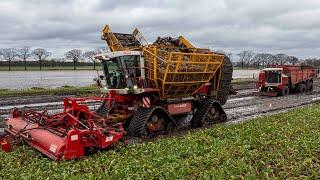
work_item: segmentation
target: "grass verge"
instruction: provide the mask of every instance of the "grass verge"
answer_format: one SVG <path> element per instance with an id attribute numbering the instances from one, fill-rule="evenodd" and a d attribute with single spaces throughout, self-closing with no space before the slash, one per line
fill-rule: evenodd
<path id="1" fill-rule="evenodd" d="M 193 179 L 205 178 L 209 179 L 216 178 L 241 178 L 260 179 L 277 177 L 281 179 L 294 177 L 319 179 L 320 175 L 320 104 L 315 105 L 272 116 L 258 118 L 248 122 L 226 126 L 227 125 L 217 125 L 211 128 L 198 130 L 187 134 L 181 137 L 170 137 L 160 138 L 152 142 L 108 150 L 79 160 L 70 161 L 54 162 L 44 157 L 37 152 L 26 146 L 20 147 L 13 152 L 7 154 L 0 152 L 0 176 L 4 179 L 19 179 L 23 178 L 32 179 L 44 178 L 65 179 L 92 179 L 96 178 L 107 179 L 121 179 L 125 178 L 142 179 L 154 178 L 159 179 L 178 179 L 182 178 Z"/>
<path id="2" fill-rule="evenodd" d="M 11 89 L 0 89 L 0 97 L 4 97 L 21 96 L 27 96 L 46 95 L 62 95 L 67 94 L 65 95 L 72 94 L 80 94 L 78 95 L 87 94 L 92 94 L 99 93 L 99 91 L 96 86 L 92 85 L 93 86 L 80 87 L 68 86 L 64 86 L 56 88 L 45 88 L 35 87 L 28 89 L 17 90 Z"/>

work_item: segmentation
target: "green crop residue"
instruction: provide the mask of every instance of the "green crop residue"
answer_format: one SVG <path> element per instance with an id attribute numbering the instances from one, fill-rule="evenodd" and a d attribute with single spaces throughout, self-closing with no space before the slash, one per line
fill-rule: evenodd
<path id="1" fill-rule="evenodd" d="M 0 152 L 0 176 L 4 179 L 44 179 L 48 178 L 59 179 L 63 178 L 80 179 L 121 179 L 125 178 L 140 179 L 179 179 L 183 178 L 190 179 L 196 179 L 203 178 L 207 179 L 226 178 L 272 179 L 276 177 L 280 179 L 295 177 L 316 179 L 320 179 L 320 106 L 319 104 L 276 115 L 258 118 L 244 123 L 229 125 L 216 125 L 211 128 L 194 131 L 178 137 L 163 137 L 151 142 L 110 149 L 78 160 L 55 162 L 45 157 L 38 152 L 27 146 L 20 147 L 11 153 Z"/>

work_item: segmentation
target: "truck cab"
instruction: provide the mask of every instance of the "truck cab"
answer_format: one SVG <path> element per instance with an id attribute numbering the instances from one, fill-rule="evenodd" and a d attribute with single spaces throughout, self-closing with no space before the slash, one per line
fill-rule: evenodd
<path id="1" fill-rule="evenodd" d="M 289 94 L 288 85 L 289 78 L 288 80 L 288 75 L 283 72 L 283 68 L 266 68 L 262 70 L 261 70 L 259 74 L 259 80 L 257 85 L 257 89 L 258 87 L 260 93 L 265 93 L 270 96 L 276 96 L 280 93 L 282 93 L 284 95 Z"/>

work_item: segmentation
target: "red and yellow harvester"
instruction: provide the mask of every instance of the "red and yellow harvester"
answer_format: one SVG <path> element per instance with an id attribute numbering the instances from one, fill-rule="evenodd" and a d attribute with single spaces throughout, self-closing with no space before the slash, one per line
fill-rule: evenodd
<path id="1" fill-rule="evenodd" d="M 13 117 L 5 121 L 6 126 L 5 130 L 6 134 L 1 137 L 5 140 L 13 137 L 23 140 L 49 157 L 57 160 L 77 158 L 95 150 L 104 149 L 116 142 L 126 133 L 132 136 L 148 138 L 164 133 L 170 133 L 181 124 L 187 124 L 193 127 L 204 126 L 228 120 L 221 105 L 226 102 L 229 94 L 232 75 L 232 65 L 228 57 L 222 54 L 218 54 L 206 49 L 195 48 L 186 39 L 181 36 L 177 38 L 158 38 L 154 44 L 147 44 L 143 37 L 137 29 L 131 34 L 113 33 L 107 25 L 103 30 L 102 39 L 106 41 L 111 52 L 98 55 L 95 58 L 101 61 L 104 75 L 98 77 L 97 82 L 101 88 L 102 96 L 98 98 L 66 98 L 64 105 L 64 111 L 58 114 L 48 115 L 45 111 L 40 113 L 30 111 L 24 112 L 14 111 Z M 100 107 L 95 110 L 86 105 L 87 101 L 101 101 Z"/>

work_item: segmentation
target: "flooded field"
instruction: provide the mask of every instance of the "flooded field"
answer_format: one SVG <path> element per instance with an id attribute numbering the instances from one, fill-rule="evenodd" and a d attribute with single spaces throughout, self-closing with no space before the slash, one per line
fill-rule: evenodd
<path id="1" fill-rule="evenodd" d="M 258 76 L 259 70 L 234 70 L 233 73 L 233 78 L 258 78 Z"/>
<path id="2" fill-rule="evenodd" d="M 49 87 L 51 88 L 60 87 L 64 85 L 77 86 L 86 86 L 94 83 L 93 78 L 97 77 L 97 71 L 26 71 L 28 72 L 20 71 L 0 71 L 0 89 L 24 89 L 34 87 Z"/>
<path id="3" fill-rule="evenodd" d="M 50 88 L 60 87 L 64 85 L 77 86 L 86 86 L 94 83 L 93 78 L 97 77 L 97 71 L 26 71 L 28 72 L 22 71 L 0 71 L 0 89 L 24 89 L 34 87 L 52 87 Z M 258 73 L 258 70 L 234 70 L 233 78 L 250 78 L 257 77 Z"/>

